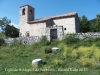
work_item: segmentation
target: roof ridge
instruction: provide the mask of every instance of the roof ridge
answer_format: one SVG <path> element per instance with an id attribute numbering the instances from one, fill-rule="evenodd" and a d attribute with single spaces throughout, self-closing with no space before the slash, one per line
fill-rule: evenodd
<path id="1" fill-rule="evenodd" d="M 55 19 L 64 17 L 68 17 L 73 16 L 77 14 L 77 12 L 70 12 L 72 13 L 65 14 L 54 16 L 44 18 L 36 20 L 30 21 L 27 23 L 34 23 L 44 21 L 51 19 Z"/>

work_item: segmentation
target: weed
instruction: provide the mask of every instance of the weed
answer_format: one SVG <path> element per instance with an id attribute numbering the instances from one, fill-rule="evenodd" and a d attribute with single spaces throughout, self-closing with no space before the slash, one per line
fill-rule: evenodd
<path id="1" fill-rule="evenodd" d="M 56 58 L 56 59 L 53 60 L 54 65 L 61 66 L 63 62 L 62 60 Z"/>

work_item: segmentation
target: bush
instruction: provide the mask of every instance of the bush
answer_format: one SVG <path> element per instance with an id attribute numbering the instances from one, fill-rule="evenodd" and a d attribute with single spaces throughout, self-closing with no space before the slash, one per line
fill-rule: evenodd
<path id="1" fill-rule="evenodd" d="M 64 50 L 65 46 L 66 47 L 68 46 L 64 43 L 59 43 L 58 47 L 59 47 L 60 50 Z"/>
<path id="2" fill-rule="evenodd" d="M 78 57 L 78 51 L 77 50 L 73 50 L 71 53 L 71 57 L 77 59 Z"/>
<path id="3" fill-rule="evenodd" d="M 56 46 L 61 42 L 57 39 L 54 39 L 52 43 L 51 41 L 51 46 Z"/>
<path id="4" fill-rule="evenodd" d="M 41 36 L 43 37 L 41 38 L 39 43 L 43 46 L 51 45 L 50 44 L 50 43 L 45 36 Z"/>
<path id="5" fill-rule="evenodd" d="M 4 39 L 0 38 L 0 46 L 4 44 L 5 44 L 5 43 Z"/>
<path id="6" fill-rule="evenodd" d="M 22 44 L 21 43 L 19 40 L 15 39 L 14 39 L 12 43 L 10 45 L 11 47 L 15 47 Z"/>
<path id="7" fill-rule="evenodd" d="M 49 46 L 45 46 L 41 48 L 46 52 L 44 53 L 52 53 L 51 47 Z"/>
<path id="8" fill-rule="evenodd" d="M 63 41 L 68 45 L 76 44 L 79 40 L 79 39 L 74 37 L 76 36 L 72 34 L 68 34 L 70 35 L 67 35 Z"/>
<path id="9" fill-rule="evenodd" d="M 52 53 L 51 47 L 48 46 L 44 48 L 46 54 L 47 53 Z"/>
<path id="10" fill-rule="evenodd" d="M 63 63 L 63 61 L 59 59 L 55 58 L 57 59 L 54 59 L 52 62 L 55 64 L 53 65 L 61 66 Z"/>
<path id="11" fill-rule="evenodd" d="M 19 37 L 19 30 L 15 27 L 12 25 L 13 26 L 7 25 L 5 29 L 5 32 L 4 32 L 7 37 L 13 37 L 11 38 L 18 37 Z"/>

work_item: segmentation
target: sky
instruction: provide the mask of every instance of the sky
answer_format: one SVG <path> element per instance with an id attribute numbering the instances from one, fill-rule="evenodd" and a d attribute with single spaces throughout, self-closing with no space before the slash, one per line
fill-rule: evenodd
<path id="1" fill-rule="evenodd" d="M 77 12 L 79 17 L 83 16 L 84 14 L 88 19 L 89 20 L 96 18 L 96 15 L 99 14 L 100 14 L 100 0 L 0 0 L 0 18 L 2 18 L 6 16 L 10 21 L 11 19 L 11 25 L 12 23 L 15 27 L 19 27 L 19 10 L 21 6 L 29 4 L 27 5 L 29 5 L 35 8 L 35 19 L 43 18 L 53 16 L 65 14 L 73 12 Z"/>

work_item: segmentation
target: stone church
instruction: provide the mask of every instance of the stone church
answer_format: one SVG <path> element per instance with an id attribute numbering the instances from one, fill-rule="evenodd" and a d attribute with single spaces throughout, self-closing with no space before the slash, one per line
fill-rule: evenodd
<path id="1" fill-rule="evenodd" d="M 70 13 L 56 16 L 54 16 L 46 18 L 39 19 L 35 20 L 34 17 L 34 11 L 35 9 L 29 5 L 23 5 L 25 6 L 21 6 L 20 9 L 20 24 L 19 22 L 20 28 L 20 36 L 23 37 L 36 36 L 40 36 L 38 37 L 42 36 L 46 36 L 48 40 L 57 39 L 55 38 L 62 39 L 66 34 L 73 33 L 78 33 L 79 31 L 79 25 L 78 14 L 75 12 Z"/>

